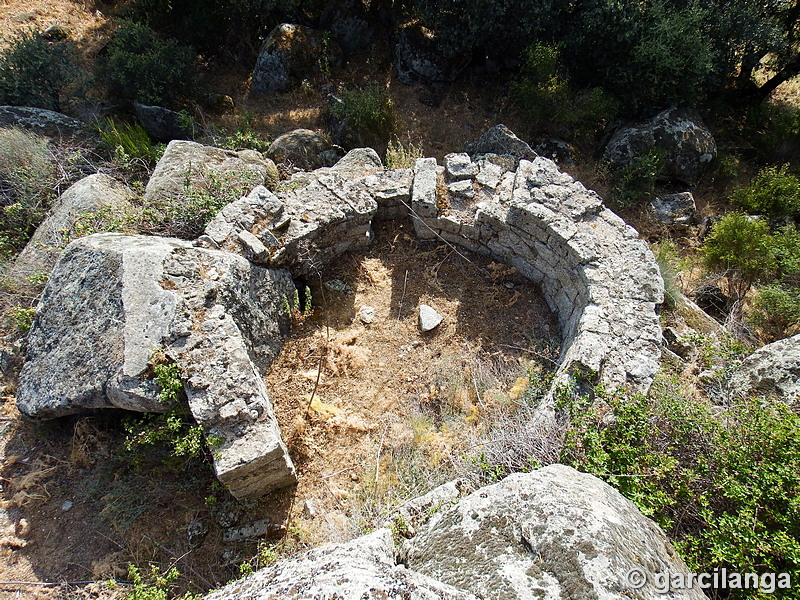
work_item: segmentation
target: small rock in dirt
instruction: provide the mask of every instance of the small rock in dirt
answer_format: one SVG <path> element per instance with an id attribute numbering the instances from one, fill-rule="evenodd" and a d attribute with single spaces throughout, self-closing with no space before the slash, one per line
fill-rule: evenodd
<path id="1" fill-rule="evenodd" d="M 25 537 L 30 534 L 32 528 L 28 520 L 23 518 L 19 520 L 16 530 L 16 534 L 20 537 Z"/>
<path id="2" fill-rule="evenodd" d="M 265 536 L 275 536 L 285 532 L 285 525 L 274 523 L 267 520 L 260 520 L 249 524 L 238 527 L 230 528 L 223 532 L 223 542 L 232 542 L 239 541 L 250 538 L 255 538 Z"/>
<path id="3" fill-rule="evenodd" d="M 430 306 L 422 303 L 419 307 L 419 329 L 423 332 L 427 332 L 432 330 L 439 326 L 443 319 L 443 316 Z"/>
<path id="4" fill-rule="evenodd" d="M 334 279 L 325 281 L 323 285 L 330 290 L 344 293 L 348 293 L 352 291 L 349 285 L 342 281 L 338 279 Z"/>
<path id="5" fill-rule="evenodd" d="M 73 501 L 69 500 L 67 500 L 62 503 L 61 508 L 62 511 L 68 511 L 72 509 L 74 505 Z"/>
<path id="6" fill-rule="evenodd" d="M 308 499 L 304 501 L 303 507 L 303 511 L 305 515 L 309 517 L 313 517 L 317 515 L 317 510 L 315 505 L 312 500 Z"/>
<path id="7" fill-rule="evenodd" d="M 204 520 L 196 519 L 191 522 L 188 526 L 187 531 L 189 544 L 194 547 L 200 545 L 208 533 L 209 529 Z"/>
<path id="8" fill-rule="evenodd" d="M 376 315 L 376 311 L 374 307 L 368 305 L 364 305 L 359 308 L 357 315 L 361 322 L 365 324 L 370 324 L 374 322 Z"/>

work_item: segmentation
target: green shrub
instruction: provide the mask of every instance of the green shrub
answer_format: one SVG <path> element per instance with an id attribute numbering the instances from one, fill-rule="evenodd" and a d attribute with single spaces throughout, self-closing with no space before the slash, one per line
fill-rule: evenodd
<path id="1" fill-rule="evenodd" d="M 800 211 L 800 179 L 789 171 L 789 164 L 778 167 L 768 167 L 761 170 L 753 180 L 750 186 L 734 193 L 733 197 L 737 204 L 749 212 L 769 215 L 774 218 L 778 218 L 796 214 Z"/>
<path id="2" fill-rule="evenodd" d="M 193 62 L 195 55 L 191 48 L 170 40 L 164 41 L 158 38 L 155 32 L 146 25 L 123 20 L 115 31 L 107 48 L 107 53 L 100 64 L 100 73 L 120 96 L 148 104 L 165 105 L 173 105 L 181 98 L 190 95 L 193 86 L 194 76 Z"/>
<path id="3" fill-rule="evenodd" d="M 296 0 L 216 0 L 212 2 L 197 2 L 193 0 L 173 0 L 166 2 L 159 0 L 132 0 L 123 4 L 117 12 L 120 17 L 148 25 L 157 31 L 204 51 L 223 50 L 235 56 L 243 53 L 252 54 L 258 50 L 259 42 L 277 25 L 289 18 L 289 22 L 297 22 L 290 18 L 300 3 Z"/>
<path id="4" fill-rule="evenodd" d="M 8 46 L 0 55 L 0 104 L 32 106 L 63 112 L 68 100 L 76 95 L 83 80 L 83 75 L 78 66 L 77 53 L 73 45 L 68 41 L 54 42 L 48 41 L 41 32 L 26 31 L 15 34 Z"/>
<path id="5" fill-rule="evenodd" d="M 225 206 L 251 191 L 261 180 L 257 172 L 245 167 L 236 172 L 222 174 L 211 171 L 190 171 L 186 173 L 183 192 L 180 196 L 164 198 L 142 208 L 142 231 L 149 234 L 194 239 L 201 235 L 208 222 Z"/>
<path id="6" fill-rule="evenodd" d="M 709 572 L 722 567 L 739 572 L 797 572 L 800 567 L 800 512 L 796 509 L 800 488 L 800 417 L 783 403 L 749 399 L 733 404 L 722 419 L 715 418 L 708 407 L 683 390 L 676 378 L 660 378 L 648 396 L 601 396 L 592 401 L 586 398 L 562 398 L 559 405 L 569 424 L 561 462 L 594 474 L 613 485 L 665 529 L 693 571 Z M 797 598 L 791 591 L 776 591 L 776 598 Z M 744 593 L 736 598 L 755 598 L 756 593 Z"/>
<path id="7" fill-rule="evenodd" d="M 0 204 L 2 208 L 0 215 L 0 251 L 6 252 L 21 248 L 28 240 L 36 227 L 41 221 L 55 194 L 54 186 L 57 175 L 57 164 L 53 151 L 45 138 L 18 128 L 0 129 Z"/>
<path id="8" fill-rule="evenodd" d="M 140 124 L 118 123 L 112 118 L 107 118 L 97 123 L 97 128 L 102 140 L 113 152 L 115 162 L 124 168 L 134 161 L 139 161 L 144 168 L 150 168 L 157 162 L 162 152 L 152 144 L 150 137 Z"/>
<path id="9" fill-rule="evenodd" d="M 374 84 L 367 87 L 346 89 L 340 94 L 340 102 L 334 102 L 331 106 L 331 115 L 334 120 L 341 124 L 343 134 L 338 141 L 348 148 L 363 146 L 385 146 L 394 130 L 396 125 L 392 101 L 386 88 L 379 85 Z"/>
<path id="10" fill-rule="evenodd" d="M 771 252 L 775 255 L 778 267 L 778 276 L 783 282 L 800 287 L 800 231 L 793 225 L 788 225 L 783 227 L 773 234 L 771 238 L 770 245 Z"/>
<path id="11" fill-rule="evenodd" d="M 576 137 L 588 137 L 600 130 L 617 113 L 617 103 L 611 96 L 599 88 L 594 88 L 578 92 L 573 90 L 568 77 L 561 62 L 560 52 L 556 46 L 540 43 L 535 43 L 524 51 L 521 77 L 511 84 L 510 95 L 515 104 L 541 127 L 553 126 L 570 128 Z"/>
<path id="12" fill-rule="evenodd" d="M 741 213 L 733 212 L 724 216 L 719 222 L 715 224 L 702 249 L 704 263 L 708 268 L 722 273 L 728 280 L 731 294 L 738 299 L 743 298 L 754 282 L 771 276 L 776 267 L 776 260 L 771 246 L 772 242 L 768 224 L 762 220 L 752 219 Z"/>
<path id="13" fill-rule="evenodd" d="M 174 566 L 164 573 L 156 565 L 151 565 L 149 573 L 132 564 L 128 564 L 127 575 L 131 583 L 131 588 L 126 594 L 126 600 L 198 600 L 201 596 L 189 593 L 185 593 L 179 596 L 173 592 L 173 587 L 180 574 Z"/>
<path id="14" fill-rule="evenodd" d="M 751 322 L 762 330 L 766 337 L 770 339 L 779 339 L 786 336 L 787 329 L 800 323 L 800 289 L 793 286 L 784 285 L 777 283 L 758 288 L 750 318 Z"/>
<path id="15" fill-rule="evenodd" d="M 615 170 L 612 174 L 613 186 L 609 200 L 614 207 L 621 209 L 631 208 L 651 196 L 655 188 L 658 175 L 663 171 L 665 158 L 662 153 L 655 149 L 633 159 L 625 166 Z"/>

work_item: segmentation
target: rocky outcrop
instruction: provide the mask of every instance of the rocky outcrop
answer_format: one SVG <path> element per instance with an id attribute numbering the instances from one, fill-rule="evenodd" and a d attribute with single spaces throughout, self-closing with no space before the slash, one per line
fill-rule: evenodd
<path id="1" fill-rule="evenodd" d="M 664 157 L 664 169 L 659 175 L 663 178 L 672 179 L 690 186 L 695 186 L 717 152 L 715 140 L 709 129 L 704 125 L 700 116 L 692 111 L 681 108 L 671 108 L 660 113 L 648 121 L 631 127 L 621 128 L 611 137 L 604 152 L 604 159 L 614 168 L 624 167 L 637 158 L 651 151 L 656 151 Z"/>
<path id="2" fill-rule="evenodd" d="M 257 59 L 251 82 L 251 93 L 265 95 L 288 89 L 324 66 L 338 64 L 341 60 L 341 51 L 335 41 L 330 39 L 322 32 L 301 25 L 289 24 L 281 24 L 272 30 L 262 46 Z"/>
<path id="3" fill-rule="evenodd" d="M 791 404 L 800 403 L 800 334 L 795 336 L 774 342 L 760 348 L 745 359 L 732 375 L 729 384 L 729 389 L 733 394 L 741 396 L 773 396 Z"/>
<path id="4" fill-rule="evenodd" d="M 272 142 L 267 153 L 267 157 L 277 163 L 283 163 L 290 167 L 306 171 L 334 165 L 342 156 L 342 152 L 334 147 L 317 133 L 307 129 L 296 129 L 281 135 Z"/>
<path id="5" fill-rule="evenodd" d="M 369 46 L 374 39 L 375 31 L 369 11 L 361 0 L 329 0 L 320 16 L 320 27 L 329 30 L 344 53 L 348 54 Z"/>
<path id="6" fill-rule="evenodd" d="M 29 337 L 25 364 L 20 375 L 16 402 L 23 413 L 34 418 L 53 418 L 100 407 L 159 412 L 167 410 L 149 365 L 154 352 L 159 349 L 180 368 L 191 413 L 206 432 L 220 442 L 214 453 L 217 476 L 238 497 L 256 496 L 294 481 L 294 470 L 282 440 L 261 374 L 277 355 L 290 327 L 283 300 L 295 290 L 288 272 L 259 268 L 238 255 L 193 247 L 190 243 L 168 238 L 99 234 L 73 241 L 64 251 L 44 291 Z"/>
<path id="7" fill-rule="evenodd" d="M 474 595 L 435 580 L 397 564 L 391 530 L 384 528 L 345 544 L 328 544 L 315 549 L 296 559 L 280 561 L 248 577 L 230 584 L 206 596 L 204 600 L 306 600 L 310 599 L 329 600 L 355 600 L 391 598 L 412 598 L 416 600 L 478 600 Z"/>
<path id="8" fill-rule="evenodd" d="M 182 117 L 181 113 L 157 106 L 150 106 L 135 102 L 133 106 L 136 116 L 144 129 L 152 139 L 161 142 L 169 142 L 173 140 L 191 140 L 194 136 L 193 128 L 191 122 Z"/>
<path id="9" fill-rule="evenodd" d="M 686 573 L 688 569 L 658 526 L 639 512 L 635 505 L 610 486 L 596 478 L 561 465 L 552 465 L 527 474 L 515 474 L 494 485 L 479 489 L 453 506 L 440 510 L 401 547 L 402 558 L 407 567 L 481 597 L 518 599 L 539 597 L 552 598 L 664 598 L 655 586 L 655 573 Z M 644 573 L 646 584 L 635 588 L 625 575 L 636 569 Z M 705 598 L 701 590 L 673 591 L 673 598 Z"/>
<path id="10" fill-rule="evenodd" d="M 529 473 L 512 475 L 497 484 L 482 488 L 459 500 L 457 486 L 444 490 L 443 501 L 429 506 L 424 523 L 414 532 L 398 519 L 395 523 L 395 534 L 410 536 L 395 550 L 390 531 L 384 528 L 345 544 L 331 544 L 314 549 L 298 559 L 285 559 L 206 596 L 206 600 L 269 600 L 281 598 L 355 599 L 370 598 L 481 598 L 573 600 L 577 598 L 660 600 L 664 598 L 704 600 L 702 590 L 673 590 L 665 594 L 657 578 L 669 573 L 688 576 L 688 570 L 658 526 L 640 513 L 633 503 L 599 479 L 558 464 Z"/>
<path id="11" fill-rule="evenodd" d="M 682 193 L 667 194 L 656 197 L 651 203 L 652 208 L 656 219 L 660 222 L 677 229 L 684 229 L 690 226 L 698 223 L 698 214 L 696 204 L 693 196 L 691 192 L 680 192 Z"/>
<path id="12" fill-rule="evenodd" d="M 39 226 L 14 263 L 13 271 L 14 275 L 27 276 L 42 274 L 49 274 L 66 244 L 80 234 L 75 227 L 83 221 L 93 224 L 97 220 L 106 221 L 121 217 L 132 208 L 129 200 L 132 195 L 131 191 L 126 185 L 107 175 L 98 173 L 84 178 L 74 184 L 63 193 L 54 204 L 47 217 Z"/>
<path id="13" fill-rule="evenodd" d="M 488 129 L 477 141 L 466 144 L 465 152 L 477 159 L 485 155 L 511 156 L 517 162 L 522 159 L 531 160 L 535 159 L 537 155 L 528 144 L 519 138 L 509 129 L 504 125 L 500 124 Z"/>
<path id="14" fill-rule="evenodd" d="M 170 142 L 154 170 L 145 189 L 144 198 L 145 204 L 156 204 L 182 198 L 191 190 L 201 191 L 212 183 L 213 178 L 222 179 L 225 188 L 236 187 L 251 189 L 258 185 L 265 185 L 270 188 L 274 188 L 278 181 L 279 175 L 275 164 L 255 150 L 233 151 L 215 147 L 205 146 L 195 142 L 175 140 Z"/>
<path id="15" fill-rule="evenodd" d="M 38 134 L 53 138 L 66 137 L 78 137 L 87 134 L 86 125 L 81 121 L 60 113 L 40 108 L 12 106 L 0 106 L 0 127 L 21 127 L 32 131 Z"/>

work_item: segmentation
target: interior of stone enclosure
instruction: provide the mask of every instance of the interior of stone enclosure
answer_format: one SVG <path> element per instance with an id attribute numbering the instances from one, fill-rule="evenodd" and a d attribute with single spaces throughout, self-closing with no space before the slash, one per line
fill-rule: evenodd
<path id="1" fill-rule="evenodd" d="M 525 395 L 531 376 L 545 386 L 557 363 L 560 340 L 558 325 L 537 286 L 506 265 L 437 241 L 418 241 L 410 220 L 394 220 L 375 224 L 375 240 L 368 248 L 344 254 L 333 265 L 299 283 L 310 288 L 314 306 L 311 314 L 303 315 L 304 299 L 301 294 L 293 331 L 265 379 L 281 430 L 297 470 L 297 515 L 304 530 L 322 539 L 359 524 L 351 512 L 367 500 L 385 506 L 423 492 L 455 475 L 453 461 L 506 419 L 521 418 L 533 399 Z M 435 308 L 445 319 L 435 330 L 423 334 L 418 327 L 418 307 L 423 302 Z M 316 515 L 304 514 L 301 509 L 306 500 L 316 508 Z M 374 309 L 373 317 L 362 310 L 365 305 Z M 339 524 L 331 515 L 341 516 Z"/>

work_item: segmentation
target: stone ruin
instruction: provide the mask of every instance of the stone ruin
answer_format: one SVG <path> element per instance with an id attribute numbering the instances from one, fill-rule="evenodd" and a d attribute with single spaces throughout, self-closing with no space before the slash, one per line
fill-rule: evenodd
<path id="1" fill-rule="evenodd" d="M 556 386 L 574 378 L 646 392 L 658 370 L 661 334 L 656 308 L 663 301 L 663 283 L 657 265 L 645 241 L 602 203 L 601 198 L 542 157 L 518 160 L 511 156 L 450 154 L 440 166 L 434 158 L 418 159 L 413 169 L 385 169 L 372 149 L 353 150 L 333 166 L 295 174 L 272 192 L 262 186 L 222 209 L 195 243 L 157 237 L 99 234 L 76 240 L 65 249 L 50 278 L 37 311 L 18 388 L 20 411 L 34 418 L 51 418 L 103 407 L 164 411 L 149 362 L 157 348 L 181 368 L 192 415 L 223 443 L 215 451 L 216 475 L 237 498 L 256 497 L 295 481 L 294 467 L 285 448 L 262 377 L 290 331 L 284 299 L 294 294 L 293 278 L 318 272 L 345 253 L 370 244 L 373 221 L 411 218 L 418 238 L 444 241 L 459 249 L 486 255 L 512 266 L 539 286 L 560 324 L 562 347 Z M 172 142 L 164 155 L 167 160 L 176 145 L 188 142 Z"/>

